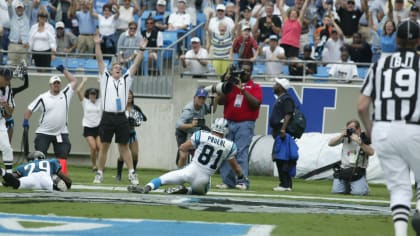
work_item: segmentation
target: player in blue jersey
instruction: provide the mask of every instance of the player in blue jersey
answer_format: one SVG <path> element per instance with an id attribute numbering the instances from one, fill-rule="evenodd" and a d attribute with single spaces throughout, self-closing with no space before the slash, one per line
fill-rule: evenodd
<path id="1" fill-rule="evenodd" d="M 247 181 L 243 174 L 242 170 L 235 158 L 237 151 L 236 144 L 231 141 L 224 138 L 224 135 L 227 131 L 227 121 L 223 118 L 218 118 L 213 122 L 211 129 L 211 133 L 206 131 L 197 131 L 192 135 L 190 140 L 187 141 L 180 146 L 180 151 L 187 152 L 190 150 L 195 149 L 194 157 L 191 163 L 184 168 L 169 172 L 159 177 L 152 180 L 143 187 L 135 185 L 128 186 L 128 191 L 138 193 L 146 193 L 158 188 L 162 185 L 173 184 L 181 184 L 175 188 L 165 190 L 167 193 L 188 194 L 192 194 L 203 195 L 207 193 L 211 176 L 217 171 L 223 161 L 227 160 L 236 174 L 239 182 L 243 182 Z M 190 185 L 187 189 L 183 184 L 189 183 Z"/>
<path id="2" fill-rule="evenodd" d="M 12 174 L 10 173 L 5 173 L 5 171 L 0 168 L 0 174 L 3 178 L 5 182 L 6 186 L 10 186 L 16 189 L 35 189 L 51 191 L 56 190 L 63 191 L 67 191 L 71 186 L 71 180 L 66 175 L 62 173 L 60 164 L 58 160 L 54 158 L 49 159 L 45 159 L 45 155 L 41 151 L 36 151 L 29 154 L 27 158 L 29 162 L 16 167 L 16 172 Z"/>

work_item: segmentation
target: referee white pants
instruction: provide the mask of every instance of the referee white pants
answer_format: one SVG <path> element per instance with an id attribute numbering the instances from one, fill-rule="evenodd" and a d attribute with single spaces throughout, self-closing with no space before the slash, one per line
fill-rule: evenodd
<path id="1" fill-rule="evenodd" d="M 379 158 L 383 172 L 385 176 L 387 187 L 390 193 L 390 202 L 391 208 L 396 205 L 404 205 L 410 208 L 412 197 L 412 189 L 410 175 L 410 170 L 413 171 L 416 182 L 420 183 L 420 125 L 411 124 L 407 124 L 404 122 L 375 122 L 372 131 L 372 144 Z"/>
<path id="2" fill-rule="evenodd" d="M 2 152 L 3 160 L 3 161 L 5 165 L 7 164 L 12 165 L 13 163 L 13 150 L 10 144 L 6 126 L 5 123 L 5 119 L 2 117 L 0 117 L 0 151 Z"/>
<path id="3" fill-rule="evenodd" d="M 189 183 L 192 189 L 192 193 L 202 195 L 206 194 L 207 190 L 207 185 L 210 180 L 210 175 L 194 163 L 192 163 L 185 167 L 185 168 L 169 172 L 159 177 L 163 185 L 168 184 L 180 184 Z"/>
<path id="4" fill-rule="evenodd" d="M 51 177 L 50 174 L 44 171 L 39 171 L 41 172 L 35 172 L 27 176 L 19 178 L 20 184 L 19 189 L 25 189 L 42 190 L 53 191 L 53 182 Z"/>

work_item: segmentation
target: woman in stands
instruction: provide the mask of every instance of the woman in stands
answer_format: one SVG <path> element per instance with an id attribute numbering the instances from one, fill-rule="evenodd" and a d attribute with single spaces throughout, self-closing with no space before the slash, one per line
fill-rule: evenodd
<path id="1" fill-rule="evenodd" d="M 376 30 L 380 40 L 381 57 L 385 57 L 392 54 L 392 53 L 396 52 L 397 48 L 396 41 L 396 26 L 392 19 L 394 18 L 388 16 L 388 20 L 383 24 L 383 28 L 376 29 L 378 28 L 373 24 L 372 15 L 372 11 L 369 11 L 369 25 L 375 32 Z"/>
<path id="2" fill-rule="evenodd" d="M 85 90 L 84 95 L 82 93 L 83 88 L 87 80 L 87 77 L 83 77 L 82 81 L 79 85 L 77 89 L 77 93 L 80 101 L 81 101 L 83 109 L 83 118 L 82 122 L 83 128 L 83 136 L 85 137 L 90 149 L 90 156 L 92 164 L 92 171 L 97 171 L 96 161 L 99 150 L 101 144 L 99 134 L 99 124 L 102 116 L 101 101 L 99 97 L 99 90 L 95 88 L 90 88 Z"/>
<path id="3" fill-rule="evenodd" d="M 35 63 L 35 66 L 40 67 L 51 67 L 52 54 L 53 56 L 56 52 L 56 45 L 55 30 L 53 26 L 48 23 L 48 13 L 45 8 L 41 7 L 38 13 L 38 23 L 34 24 L 31 28 L 29 32 L 29 42 L 30 50 L 33 52 L 32 57 Z M 45 71 L 45 69 L 39 69 L 40 72 Z"/>
<path id="4" fill-rule="evenodd" d="M 110 4 L 105 4 L 103 7 L 103 16 L 96 13 L 92 13 L 92 16 L 98 19 L 99 31 L 102 40 L 101 47 L 103 54 L 113 55 L 116 53 L 117 41 L 118 41 L 116 32 L 117 28 L 117 21 L 119 17 L 119 11 L 117 6 Z M 112 56 L 105 56 L 106 59 L 111 60 Z"/>

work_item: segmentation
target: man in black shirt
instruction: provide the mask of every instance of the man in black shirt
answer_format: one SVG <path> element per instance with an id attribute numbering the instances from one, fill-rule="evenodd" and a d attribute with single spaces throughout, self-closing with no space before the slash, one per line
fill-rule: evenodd
<path id="1" fill-rule="evenodd" d="M 361 3 L 361 9 L 356 8 L 354 0 L 347 0 L 346 4 L 341 4 L 341 1 L 336 1 L 337 14 L 339 15 L 340 19 L 339 25 L 342 30 L 345 37 L 345 42 L 350 44 L 354 33 L 358 32 L 359 23 L 359 19 L 360 19 L 367 6 L 367 0 L 362 0 Z"/>
<path id="2" fill-rule="evenodd" d="M 279 35 L 279 34 L 281 30 L 282 23 L 281 25 L 281 20 L 278 15 L 273 15 L 274 7 L 272 3 L 267 3 L 265 7 L 266 12 L 266 16 L 259 19 L 255 25 L 253 31 L 254 38 L 256 38 L 258 43 L 263 42 L 271 35 L 276 34 L 274 35 Z"/>

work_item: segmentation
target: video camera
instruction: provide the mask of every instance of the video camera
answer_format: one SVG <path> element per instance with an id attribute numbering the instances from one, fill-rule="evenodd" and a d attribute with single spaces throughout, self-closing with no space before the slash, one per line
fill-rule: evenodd
<path id="1" fill-rule="evenodd" d="M 204 88 L 207 92 L 212 93 L 217 93 L 226 94 L 231 92 L 234 85 L 239 83 L 241 79 L 241 77 L 244 73 L 244 70 L 243 70 L 236 65 L 238 64 L 231 64 L 231 65 L 226 72 L 222 77 L 220 83 L 208 86 Z"/>

